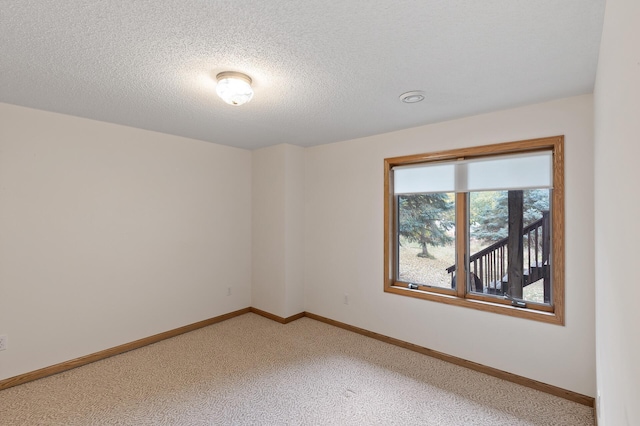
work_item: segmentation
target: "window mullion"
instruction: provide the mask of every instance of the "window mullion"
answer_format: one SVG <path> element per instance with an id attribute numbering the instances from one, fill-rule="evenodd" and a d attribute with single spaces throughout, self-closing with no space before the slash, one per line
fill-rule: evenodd
<path id="1" fill-rule="evenodd" d="M 467 221 L 467 202 L 468 198 L 466 193 L 456 193 L 455 199 L 456 205 L 455 225 L 456 269 L 457 281 L 456 290 L 457 296 L 461 298 L 465 297 L 467 290 L 468 267 L 466 263 L 466 254 L 467 248 L 468 230 L 466 225 Z"/>

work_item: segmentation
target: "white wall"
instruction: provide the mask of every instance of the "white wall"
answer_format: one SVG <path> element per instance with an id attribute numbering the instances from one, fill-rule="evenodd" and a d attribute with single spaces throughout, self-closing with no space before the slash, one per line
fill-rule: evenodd
<path id="1" fill-rule="evenodd" d="M 285 318 L 304 310 L 587 395 L 595 396 L 593 237 L 593 170 L 592 97 L 588 95 L 307 149 L 282 145 L 251 152 L 183 138 L 18 107 L 0 104 L 0 333 L 10 336 L 10 350 L 0 352 L 0 380 L 251 305 Z M 383 159 L 387 157 L 560 134 L 566 135 L 566 327 L 556 326 L 383 293 Z M 349 305 L 344 305 L 344 293 L 349 294 Z"/>
<path id="2" fill-rule="evenodd" d="M 640 3 L 636 0 L 607 0 L 595 93 L 595 211 L 597 322 L 597 380 L 600 402 L 598 412 L 600 426 L 640 425 L 640 310 L 636 304 L 640 299 L 637 265 L 637 250 L 640 239 L 640 200 L 637 194 L 637 187 L 640 177 L 640 29 L 638 22 Z"/>
<path id="3" fill-rule="evenodd" d="M 284 317 L 288 317 L 304 311 L 304 257 L 305 253 L 304 249 L 305 179 L 305 149 L 298 146 L 286 145 L 285 152 L 286 166 L 285 195 L 285 300 L 284 304 L 285 308 Z"/>
<path id="4" fill-rule="evenodd" d="M 591 95 L 576 97 L 354 140 L 306 149 L 305 286 L 307 311 L 466 359 L 591 396 L 595 396 L 593 200 L 593 104 Z M 555 135 L 565 135 L 566 233 L 566 326 L 553 325 L 391 294 L 383 292 L 383 159 L 389 157 Z M 343 304 L 344 294 L 349 294 L 349 305 Z"/>
<path id="5" fill-rule="evenodd" d="M 252 306 L 278 316 L 285 318 L 304 311 L 304 228 L 304 149 L 296 146 L 282 144 L 253 151 L 253 227 Z"/>
<path id="6" fill-rule="evenodd" d="M 250 306 L 251 228 L 251 152 L 163 134 L 8 105 L 0 103 L 0 333 L 9 335 L 9 349 L 0 353 L 0 380 Z M 227 296 L 227 288 L 232 287 L 232 296 Z"/>
<path id="7" fill-rule="evenodd" d="M 284 144 L 253 151 L 252 156 L 252 293 L 251 306 L 279 316 L 284 317 L 285 272 L 285 219 L 284 215 L 285 207 L 285 193 L 284 189 L 286 176 L 285 165 Z"/>

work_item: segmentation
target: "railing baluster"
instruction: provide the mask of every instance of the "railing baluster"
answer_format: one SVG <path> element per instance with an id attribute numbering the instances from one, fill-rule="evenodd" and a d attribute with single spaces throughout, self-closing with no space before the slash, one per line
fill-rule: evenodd
<path id="1" fill-rule="evenodd" d="M 535 249 L 536 255 L 536 266 L 540 266 L 542 265 L 538 264 L 538 229 L 540 229 L 536 227 L 535 231 L 536 245 Z"/>
<path id="2" fill-rule="evenodd" d="M 493 286 L 494 291 L 496 287 L 495 285 L 494 276 L 495 275 L 493 267 L 493 252 L 490 252 L 486 254 L 488 254 L 489 266 L 491 273 L 491 274 L 489 277 L 490 282 Z"/>
<path id="3" fill-rule="evenodd" d="M 532 259 L 531 258 L 531 232 L 530 230 L 527 234 L 527 247 L 528 257 L 527 261 L 528 265 L 528 269 L 529 279 L 531 278 Z"/>
<path id="4" fill-rule="evenodd" d="M 491 266 L 491 278 L 489 278 L 494 285 L 494 289 L 495 289 L 495 285 L 494 281 L 495 271 L 493 263 L 493 252 L 489 252 L 489 263 Z"/>
<path id="5" fill-rule="evenodd" d="M 493 251 L 495 266 L 495 273 L 496 289 L 498 284 L 496 283 L 501 282 L 500 275 L 501 274 L 500 259 L 499 249 Z"/>
<path id="6" fill-rule="evenodd" d="M 495 249 L 492 253 L 494 268 L 494 280 L 496 283 L 496 288 L 497 290 L 497 285 L 499 272 L 498 267 L 498 257 L 496 252 Z"/>
<path id="7" fill-rule="evenodd" d="M 499 248 L 499 253 L 500 271 L 499 275 L 499 279 L 501 283 L 501 292 L 504 293 L 504 289 L 502 288 L 503 282 L 503 278 L 505 274 L 505 266 L 504 262 L 505 258 L 505 248 L 504 246 Z"/>

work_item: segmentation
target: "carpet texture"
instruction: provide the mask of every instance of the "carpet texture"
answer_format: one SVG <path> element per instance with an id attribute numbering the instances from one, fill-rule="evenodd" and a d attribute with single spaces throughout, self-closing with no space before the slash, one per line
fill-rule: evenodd
<path id="1" fill-rule="evenodd" d="M 439 425 L 594 425 L 593 412 L 591 408 L 350 332 L 307 318 L 283 325 L 253 314 L 241 316 L 133 351 L 37 381 L 0 391 L 0 424 L 4 426 L 23 425 Z"/>

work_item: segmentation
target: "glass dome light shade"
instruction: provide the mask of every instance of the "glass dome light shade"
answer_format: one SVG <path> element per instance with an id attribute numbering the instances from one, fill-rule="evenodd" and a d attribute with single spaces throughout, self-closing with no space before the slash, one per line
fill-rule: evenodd
<path id="1" fill-rule="evenodd" d="M 252 81 L 251 78 L 243 74 L 235 72 L 222 72 L 216 76 L 218 82 L 216 89 L 216 94 L 228 104 L 238 106 L 250 101 L 253 95 L 253 91 L 251 85 Z"/>

